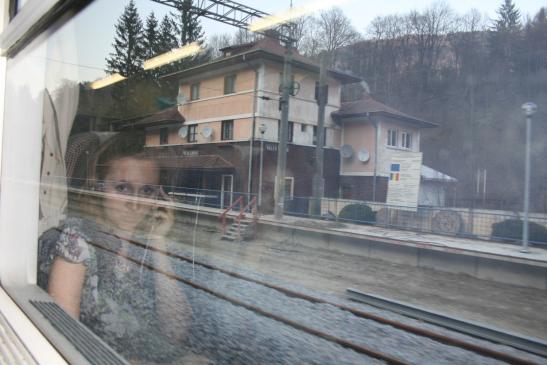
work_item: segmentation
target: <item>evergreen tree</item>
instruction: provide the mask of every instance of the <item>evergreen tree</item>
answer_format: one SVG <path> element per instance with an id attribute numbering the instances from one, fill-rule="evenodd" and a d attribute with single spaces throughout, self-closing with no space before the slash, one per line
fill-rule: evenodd
<path id="1" fill-rule="evenodd" d="M 521 30 L 520 11 L 516 8 L 514 3 L 510 0 L 504 0 L 504 2 L 497 11 L 498 19 L 494 20 L 493 30 L 500 32 L 517 32 Z"/>
<path id="2" fill-rule="evenodd" d="M 146 58 L 148 59 L 157 55 L 160 53 L 159 50 L 160 35 L 158 27 L 158 21 L 155 16 L 154 12 L 152 11 L 147 18 L 145 27 L 144 32 L 144 40 L 143 38 L 144 46 L 144 53 Z"/>
<path id="3" fill-rule="evenodd" d="M 179 47 L 176 35 L 175 26 L 172 20 L 168 16 L 164 16 L 160 25 L 158 45 L 158 53 L 164 53 Z"/>
<path id="4" fill-rule="evenodd" d="M 490 54 L 494 62 L 502 65 L 512 70 L 516 60 L 519 56 L 519 48 L 522 26 L 520 19 L 520 13 L 511 0 L 504 0 L 504 2 L 497 11 L 498 18 L 494 20 L 493 24 L 489 33 L 489 39 Z"/>
<path id="5" fill-rule="evenodd" d="M 543 68 L 547 68 L 547 13 L 546 8 L 542 7 L 531 21 L 526 26 L 525 39 L 525 43 L 527 50 L 525 54 L 528 58 L 527 60 L 528 66 L 531 71 L 535 72 Z"/>
<path id="6" fill-rule="evenodd" d="M 176 13 L 171 13 L 176 26 L 176 30 L 179 40 L 180 46 L 197 41 L 201 44 L 203 41 L 204 33 L 199 19 L 191 10 L 193 0 L 179 0 L 179 5 Z"/>
<path id="7" fill-rule="evenodd" d="M 133 0 L 128 4 L 125 8 L 115 27 L 116 35 L 112 45 L 114 49 L 106 60 L 108 73 L 119 73 L 127 77 L 133 76 L 141 73 L 143 60 L 145 56 L 143 41 L 143 25 L 138 13 L 137 9 Z"/>

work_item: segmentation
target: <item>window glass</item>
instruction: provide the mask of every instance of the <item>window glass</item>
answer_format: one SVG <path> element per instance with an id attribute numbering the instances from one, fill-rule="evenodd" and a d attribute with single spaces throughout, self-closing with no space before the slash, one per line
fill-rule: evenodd
<path id="1" fill-rule="evenodd" d="M 199 93 L 200 89 L 200 85 L 199 83 L 195 83 L 191 85 L 191 96 L 190 98 L 193 102 L 193 100 L 197 100 L 200 98 Z"/>
<path id="2" fill-rule="evenodd" d="M 224 78 L 224 94 L 230 94 L 235 92 L 235 85 L 236 75 L 229 75 Z"/>
<path id="3" fill-rule="evenodd" d="M 196 142 L 197 140 L 197 125 L 189 125 L 188 128 L 187 141 L 190 142 Z"/>
<path id="4" fill-rule="evenodd" d="M 32 250 L 15 247 L 33 267 L 22 267 L 55 302 L 128 361 L 137 364 L 266 364 L 489 363 L 491 355 L 422 337 L 424 328 L 476 344 L 477 339 L 378 308 L 349 299 L 348 288 L 402 303 L 545 340 L 545 293 L 547 233 L 546 104 L 547 67 L 545 13 L 539 6 L 506 1 L 477 3 L 481 10 L 468 9 L 468 3 L 453 1 L 417 6 L 400 1 L 395 12 L 388 4 L 369 5 L 359 1 L 340 2 L 339 7 L 323 8 L 274 29 L 257 29 L 256 18 L 266 13 L 302 12 L 301 4 L 244 0 L 208 7 L 204 1 L 96 0 L 43 33 L 34 45 L 9 58 L 2 168 L 1 230 L 17 228 L 26 243 L 32 230 Z M 487 344 L 493 348 L 539 364 L 544 360 L 508 346 Z M 290 69 L 290 98 L 279 89 L 281 71 Z M 317 101 L 320 71 L 324 71 L 328 104 Z M 407 326 L 379 321 L 376 315 L 416 327 L 410 335 Z M 323 149 L 316 150 L 318 131 L 324 131 Z M 287 140 L 280 140 L 281 119 L 287 128 Z M 21 203 L 10 194 L 18 191 Z"/>
<path id="5" fill-rule="evenodd" d="M 412 134 L 408 132 L 403 132 L 402 135 L 402 139 L 401 144 L 402 142 L 402 147 L 405 148 L 409 149 L 412 148 Z"/>
<path id="6" fill-rule="evenodd" d="M 398 145 L 398 131 L 394 129 L 389 129 L 388 132 L 388 136 L 387 145 L 397 147 Z"/>
<path id="7" fill-rule="evenodd" d="M 294 132 L 294 122 L 289 121 L 288 123 L 287 136 L 287 142 L 293 142 Z M 282 135 L 281 134 L 281 129 L 280 131 L 281 125 L 280 121 L 278 121 L 278 136 Z"/>
<path id="8" fill-rule="evenodd" d="M 224 140 L 229 140 L 233 139 L 234 120 L 227 120 L 226 121 L 222 121 L 221 128 L 222 128 L 222 132 L 221 139 Z"/>
<path id="9" fill-rule="evenodd" d="M 160 131 L 160 144 L 167 144 L 168 142 L 169 129 L 167 128 L 161 128 Z"/>

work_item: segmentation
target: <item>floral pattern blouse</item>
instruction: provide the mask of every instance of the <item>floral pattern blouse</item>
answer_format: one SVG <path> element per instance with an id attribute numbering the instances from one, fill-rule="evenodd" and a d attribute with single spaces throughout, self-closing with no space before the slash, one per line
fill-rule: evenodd
<path id="1" fill-rule="evenodd" d="M 80 321 L 123 356 L 142 360 L 167 361 L 176 356 L 183 346 L 171 343 L 161 331 L 155 309 L 154 273 L 140 265 L 117 254 L 123 245 L 128 248 L 126 255 L 138 262 L 144 261 L 146 254 L 145 250 L 115 236 L 94 222 L 78 218 L 68 218 L 58 228 L 47 230 L 39 239 L 38 285 L 47 290 L 49 274 L 53 260 L 58 257 L 71 263 L 82 263 L 87 267 L 80 305 Z M 138 237 L 131 237 L 136 241 L 144 242 Z"/>

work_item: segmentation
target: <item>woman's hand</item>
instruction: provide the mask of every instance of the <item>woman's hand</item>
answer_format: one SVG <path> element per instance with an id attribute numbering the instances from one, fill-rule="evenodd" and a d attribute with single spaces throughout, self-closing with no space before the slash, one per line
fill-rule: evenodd
<path id="1" fill-rule="evenodd" d="M 170 208 L 158 203 L 153 207 L 153 211 L 151 215 L 152 223 L 151 221 L 150 238 L 153 239 L 157 239 L 164 238 L 170 230 L 174 222 L 174 211 Z M 158 202 L 167 201 L 171 201 L 170 197 L 163 191 L 163 188 L 160 188 L 158 198 Z"/>

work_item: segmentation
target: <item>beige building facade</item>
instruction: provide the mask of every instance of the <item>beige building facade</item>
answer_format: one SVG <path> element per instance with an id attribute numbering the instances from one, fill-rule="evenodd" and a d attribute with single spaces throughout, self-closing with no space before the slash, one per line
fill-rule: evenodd
<path id="1" fill-rule="evenodd" d="M 170 186 L 216 191 L 231 197 L 226 203 L 221 197 L 221 206 L 225 206 L 239 194 L 258 197 L 264 207 L 273 206 L 273 199 L 279 137 L 281 86 L 284 48 L 273 40 L 264 39 L 255 43 L 224 48 L 224 56 L 207 64 L 189 69 L 167 76 L 178 83 L 178 111 L 185 121 L 168 125 L 149 125 L 146 130 L 146 148 L 158 155 L 188 160 L 185 164 L 171 162 L 166 168 L 177 168 L 178 172 L 167 173 Z M 336 70 L 327 70 L 328 96 L 325 113 L 324 166 L 325 196 L 367 200 L 385 200 L 386 179 L 391 158 L 402 153 L 420 151 L 420 129 L 435 125 L 406 115 L 376 101 L 366 94 L 362 100 L 349 103 L 341 103 L 342 88 L 344 84 L 360 82 L 361 79 Z M 289 199 L 312 196 L 311 191 L 318 131 L 318 104 L 316 99 L 319 76 L 319 66 L 293 50 L 293 91 L 290 97 L 287 167 L 286 178 Z M 205 161 L 223 161 L 212 166 L 204 166 Z M 378 194 L 371 194 L 371 185 L 377 185 Z M 365 161 L 362 157 L 363 150 L 369 155 Z M 349 149 L 353 152 L 349 156 L 343 153 Z M 184 173 L 179 172 L 184 164 Z M 304 212 L 307 207 L 298 207 Z"/>

